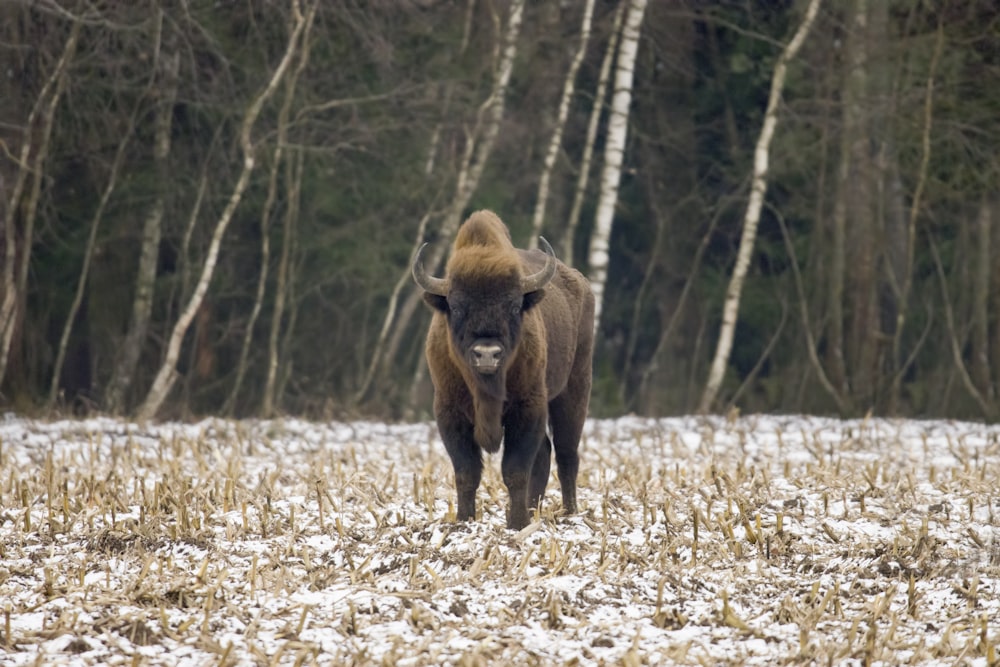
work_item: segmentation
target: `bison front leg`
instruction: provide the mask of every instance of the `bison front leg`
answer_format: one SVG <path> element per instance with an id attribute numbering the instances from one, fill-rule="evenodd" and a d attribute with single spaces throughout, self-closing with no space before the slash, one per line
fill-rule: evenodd
<path id="1" fill-rule="evenodd" d="M 483 466 L 480 447 L 474 441 L 472 424 L 459 417 L 453 418 L 439 414 L 437 421 L 444 444 L 453 465 L 457 495 L 456 520 L 461 521 L 475 520 L 476 511 L 476 494 L 481 481 Z"/>
<path id="2" fill-rule="evenodd" d="M 529 486 L 532 476 L 532 471 L 540 445 L 545 435 L 546 415 L 519 414 L 515 413 L 506 421 L 503 456 L 501 466 L 502 475 L 510 497 L 507 519 L 508 528 L 518 530 L 526 526 L 529 521 Z"/>
<path id="3" fill-rule="evenodd" d="M 532 467 L 529 485 L 528 506 L 530 510 L 538 506 L 545 492 L 549 477 L 552 453 L 552 446 L 548 436 L 543 436 Z"/>

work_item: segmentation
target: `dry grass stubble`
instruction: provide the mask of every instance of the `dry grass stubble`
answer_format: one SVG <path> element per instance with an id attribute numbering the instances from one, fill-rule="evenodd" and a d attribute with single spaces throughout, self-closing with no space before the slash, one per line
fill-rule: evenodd
<path id="1" fill-rule="evenodd" d="M 432 426 L 365 423 L 223 422 L 139 426 L 111 420 L 45 423 L 8 419 L 0 422 L 0 645 L 14 664 L 555 664 L 780 664 L 785 663 L 998 664 L 1000 559 L 996 517 L 1000 512 L 1000 429 L 971 424 L 751 417 L 741 418 L 589 421 L 580 476 L 581 515 L 558 517 L 558 487 L 553 480 L 538 520 L 517 534 L 503 528 L 506 493 L 492 460 L 478 498 L 482 515 L 476 523 L 455 525 L 450 466 Z"/>

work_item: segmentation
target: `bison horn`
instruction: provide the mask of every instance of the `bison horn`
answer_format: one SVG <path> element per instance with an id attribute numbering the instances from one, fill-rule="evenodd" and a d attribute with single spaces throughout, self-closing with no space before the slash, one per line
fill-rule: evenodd
<path id="1" fill-rule="evenodd" d="M 411 268 L 413 277 L 416 283 L 427 292 L 438 296 L 447 297 L 448 293 L 448 281 L 444 279 L 431 276 L 427 273 L 423 265 L 422 256 L 424 251 L 428 244 L 424 243 L 418 250 Z"/>
<path id="2" fill-rule="evenodd" d="M 527 294 L 541 289 L 547 285 L 555 275 L 556 267 L 556 261 L 554 252 L 551 246 L 544 237 L 539 236 L 539 241 L 540 249 L 547 255 L 546 260 L 546 264 L 540 270 L 535 273 L 522 278 L 522 293 Z"/>

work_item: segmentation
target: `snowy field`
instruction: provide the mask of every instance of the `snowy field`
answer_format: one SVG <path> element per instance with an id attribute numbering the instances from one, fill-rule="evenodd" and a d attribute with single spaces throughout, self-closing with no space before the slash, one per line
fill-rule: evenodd
<path id="1" fill-rule="evenodd" d="M 172 423 L 143 426 L 105 419 L 48 423 L 0 417 L 0 663 L 7 665 L 260 665 L 285 664 L 506 665 L 774 664 L 996 665 L 1000 655 L 1000 427 L 941 421 L 845 421 L 798 417 L 623 419 L 589 422 L 582 450 L 578 516 L 562 517 L 554 473 L 540 516 L 518 534 L 503 528 L 506 494 L 493 456 L 479 493 L 479 521 L 455 525 L 450 465 L 432 424 L 314 423 L 301 421 Z"/>

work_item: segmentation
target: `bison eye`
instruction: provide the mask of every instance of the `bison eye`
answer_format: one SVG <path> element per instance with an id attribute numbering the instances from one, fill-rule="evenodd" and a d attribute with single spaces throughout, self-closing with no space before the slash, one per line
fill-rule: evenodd
<path id="1" fill-rule="evenodd" d="M 456 306 L 451 306 L 450 310 L 452 317 L 459 318 L 463 316 L 464 312 L 463 308 Z"/>
<path id="2" fill-rule="evenodd" d="M 511 315 L 515 316 L 519 316 L 522 311 L 522 305 L 519 301 L 518 303 L 512 304 L 510 308 Z"/>

